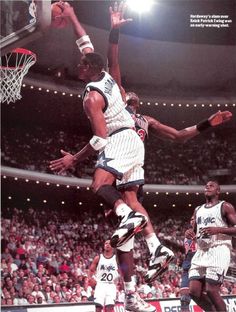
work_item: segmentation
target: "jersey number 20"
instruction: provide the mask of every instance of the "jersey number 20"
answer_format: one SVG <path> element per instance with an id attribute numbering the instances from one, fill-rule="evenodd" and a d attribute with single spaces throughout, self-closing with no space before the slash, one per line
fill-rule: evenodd
<path id="1" fill-rule="evenodd" d="M 113 280 L 113 276 L 112 273 L 108 273 L 107 275 L 107 273 L 103 273 L 102 276 L 101 281 L 105 282 L 108 281 L 109 281 L 109 282 Z"/>

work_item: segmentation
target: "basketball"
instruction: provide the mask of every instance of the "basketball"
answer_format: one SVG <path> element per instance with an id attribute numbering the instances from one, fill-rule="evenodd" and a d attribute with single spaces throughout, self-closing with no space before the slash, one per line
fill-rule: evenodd
<path id="1" fill-rule="evenodd" d="M 62 16 L 63 10 L 63 8 L 60 2 L 56 2 L 51 5 L 51 25 L 56 28 L 63 28 L 67 26 L 68 24 L 68 20 L 67 18 Z"/>

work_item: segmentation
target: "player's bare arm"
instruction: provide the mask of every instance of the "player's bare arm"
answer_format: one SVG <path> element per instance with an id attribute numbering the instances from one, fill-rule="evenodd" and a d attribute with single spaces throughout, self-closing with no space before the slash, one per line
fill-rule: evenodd
<path id="1" fill-rule="evenodd" d="M 74 155 L 70 153 L 63 150 L 61 150 L 61 154 L 64 156 L 55 160 L 50 161 L 50 166 L 49 166 L 51 170 L 60 174 L 64 173 L 67 170 L 74 167 L 79 161 L 82 161 L 93 154 L 95 154 L 95 150 L 93 149 L 89 143 L 87 145 Z"/>
<path id="2" fill-rule="evenodd" d="M 92 128 L 93 134 L 97 136 L 105 139 L 107 137 L 107 133 L 106 124 L 103 112 L 103 108 L 105 107 L 105 104 L 103 96 L 101 95 L 96 91 L 90 91 L 86 96 L 84 100 L 84 109 L 86 114 L 89 119 Z"/>
<path id="3" fill-rule="evenodd" d="M 121 83 L 121 78 L 119 62 L 118 48 L 119 32 L 120 27 L 132 21 L 132 19 L 128 18 L 129 19 L 124 19 L 124 14 L 126 6 L 123 1 L 118 5 L 116 1 L 113 8 L 111 6 L 109 10 L 110 14 L 111 26 L 111 30 L 109 38 L 109 42 L 107 55 L 108 59 L 108 66 L 110 75 L 112 76 L 118 85 L 121 90 L 123 100 L 125 97 L 125 91 L 122 86 Z"/>
<path id="4" fill-rule="evenodd" d="M 87 277 L 91 278 L 92 278 L 92 277 L 96 272 L 97 267 L 99 260 L 99 259 L 100 258 L 98 254 L 93 260 L 90 266 L 88 275 L 90 275 Z"/>
<path id="5" fill-rule="evenodd" d="M 117 3 L 114 3 L 114 8 L 110 7 L 109 10 L 110 14 L 111 26 L 111 32 L 109 38 L 108 50 L 107 54 L 108 60 L 108 66 L 110 75 L 112 76 L 117 83 L 120 88 L 121 86 L 121 78 L 119 62 L 118 51 L 119 28 L 119 22 L 121 15 L 119 10 L 118 9 Z"/>
<path id="6" fill-rule="evenodd" d="M 69 3 L 62 1 L 61 0 L 59 5 L 60 5 L 63 10 L 62 16 L 67 17 L 70 21 L 73 27 L 75 33 L 78 39 L 76 42 L 81 53 L 82 54 L 84 55 L 91 52 L 94 52 L 94 49 L 89 37 L 86 32 L 85 30 L 80 23 L 75 13 L 73 8 Z"/>
<path id="7" fill-rule="evenodd" d="M 218 111 L 207 119 L 203 121 L 196 125 L 182 129 L 183 130 L 178 130 L 172 127 L 170 127 L 161 123 L 155 119 L 149 116 L 143 116 L 148 120 L 149 126 L 149 127 L 152 133 L 162 139 L 169 139 L 169 140 L 178 142 L 183 143 L 196 136 L 206 129 L 208 128 L 217 126 L 221 124 L 229 121 L 232 117 L 232 113 L 228 111 Z"/>
<path id="8" fill-rule="evenodd" d="M 195 239 L 196 237 L 196 235 L 193 229 L 187 229 L 185 232 L 185 237 L 188 239 Z"/>
<path id="9" fill-rule="evenodd" d="M 103 97 L 99 93 L 95 91 L 90 91 L 85 97 L 83 105 L 84 105 L 84 110 L 90 122 L 91 126 L 94 136 L 84 148 L 73 156 L 73 163 L 75 164 L 81 161 L 94 154 L 98 150 L 97 146 L 105 144 L 107 135 L 106 124 L 104 116 L 103 111 L 105 104 Z M 94 143 L 95 140 L 99 140 L 102 142 Z"/>
<path id="10" fill-rule="evenodd" d="M 223 203 L 222 211 L 222 215 L 228 225 L 228 227 L 208 227 L 203 229 L 203 234 L 213 235 L 218 234 L 225 234 L 236 237 L 236 215 L 235 208 L 230 203 L 226 202 Z"/>
<path id="11" fill-rule="evenodd" d="M 197 231 L 196 213 L 198 208 L 199 207 L 195 208 L 193 215 L 193 216 L 190 218 L 194 220 L 193 224 L 193 228 L 195 235 Z"/>
<path id="12" fill-rule="evenodd" d="M 88 272 L 89 283 L 93 288 L 96 284 L 96 280 L 94 276 L 96 272 L 97 267 L 100 257 L 98 254 L 93 260 Z"/>
<path id="13" fill-rule="evenodd" d="M 94 135 L 100 138 L 106 138 L 107 134 L 105 121 L 102 109 L 103 109 L 105 104 L 103 97 L 99 93 L 95 91 L 90 91 L 86 96 L 84 100 L 84 109 L 88 118 L 89 118 L 90 122 Z M 79 162 L 82 161 L 88 157 L 95 154 L 96 150 L 93 147 L 90 141 L 85 147 L 75 154 L 73 155 L 65 151 L 61 150 L 63 157 L 59 158 L 50 162 L 50 168 L 51 170 L 60 174 L 73 167 Z"/>

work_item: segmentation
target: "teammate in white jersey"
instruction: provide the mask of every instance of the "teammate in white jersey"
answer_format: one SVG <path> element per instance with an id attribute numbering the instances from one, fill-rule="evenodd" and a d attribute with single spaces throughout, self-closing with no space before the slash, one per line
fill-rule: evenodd
<path id="1" fill-rule="evenodd" d="M 96 256 L 93 261 L 90 267 L 89 272 L 89 278 L 93 278 L 96 280 L 96 284 L 94 296 L 94 301 L 96 305 L 96 312 L 101 312 L 104 307 L 104 312 L 113 312 L 116 299 L 117 288 L 116 286 L 119 276 L 118 266 L 117 263 L 116 256 L 113 249 L 110 244 L 109 240 L 104 243 L 104 252 L 101 254 Z"/>
<path id="2" fill-rule="evenodd" d="M 206 185 L 204 190 L 206 201 L 206 203 L 196 208 L 194 213 L 196 237 L 197 239 L 197 250 L 191 261 L 191 267 L 189 271 L 190 287 L 190 294 L 193 300 L 205 311 L 218 311 L 225 312 L 227 311 L 225 301 L 221 298 L 219 290 L 225 275 L 226 275 L 230 262 L 231 244 L 232 236 L 236 236 L 236 213 L 234 208 L 230 203 L 219 200 L 220 191 L 220 187 L 218 183 L 214 181 L 209 181 Z"/>
<path id="3" fill-rule="evenodd" d="M 126 99 L 127 107 L 126 107 L 135 122 L 135 129 L 143 142 L 147 136 L 149 130 L 156 136 L 162 139 L 183 143 L 199 134 L 205 129 L 210 127 L 219 125 L 229 120 L 232 116 L 231 112 L 227 111 L 222 112 L 218 112 L 199 124 L 180 130 L 168 126 L 161 123 L 152 117 L 148 116 L 144 116 L 137 113 L 139 106 L 139 98 L 135 93 L 131 92 L 126 93 L 122 86 L 118 54 L 118 50 L 119 30 L 121 26 L 131 21 L 131 19 L 124 19 L 124 13 L 125 5 L 121 2 L 119 6 L 115 3 L 114 9 L 110 8 L 111 29 L 109 38 L 108 57 L 108 62 L 109 72 L 116 81 L 120 88 L 123 98 Z M 150 221 L 149 221 L 143 232 L 145 238 L 150 252 L 149 270 L 145 278 L 147 282 L 151 282 L 159 275 L 163 273 L 168 263 L 172 259 L 171 255 L 171 251 L 161 245 L 155 233 Z M 147 213 L 140 204 L 136 195 L 140 190 L 141 182 L 139 185 L 125 184 L 118 183 L 118 189 L 123 193 L 123 197 L 128 205 L 130 205 L 135 210 L 147 215 Z M 126 257 L 132 268 L 132 251 L 128 252 L 133 249 L 133 239 L 132 239 L 119 249 L 118 256 Z M 127 278 L 131 280 L 131 271 L 129 275 L 127 272 Z M 122 255 L 122 251 L 125 253 Z"/>

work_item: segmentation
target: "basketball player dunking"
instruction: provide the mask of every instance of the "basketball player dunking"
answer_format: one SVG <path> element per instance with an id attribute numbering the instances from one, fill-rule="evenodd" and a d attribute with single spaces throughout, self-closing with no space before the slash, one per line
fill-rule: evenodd
<path id="1" fill-rule="evenodd" d="M 120 217 L 121 221 L 118 228 L 112 236 L 111 241 L 112 248 L 121 246 L 139 231 L 146 226 L 148 217 L 142 213 L 136 212 L 124 202 L 120 193 L 112 185 L 117 179 L 121 180 L 123 184 L 130 183 L 134 185 L 144 183 L 144 172 L 142 167 L 144 160 L 144 146 L 138 135 L 134 130 L 134 122 L 131 116 L 127 111 L 121 96 L 120 90 L 114 79 L 104 70 L 105 65 L 100 55 L 93 52 L 93 47 L 89 38 L 79 22 L 71 6 L 65 5 L 64 12 L 71 21 L 75 31 L 79 38 L 77 42 L 80 51 L 83 55 L 80 61 L 79 68 L 79 78 L 87 83 L 83 97 L 83 104 L 84 110 L 90 121 L 91 126 L 94 135 L 86 146 L 80 151 L 74 155 L 67 152 L 62 151 L 63 157 L 50 162 L 50 166 L 51 170 L 61 173 L 94 153 L 98 153 L 98 160 L 95 171 L 92 184 L 92 190 L 103 199 L 106 204 L 114 209 L 116 215 Z M 165 258 L 171 253 L 170 258 L 174 254 L 167 249 L 163 253 Z M 138 309 L 135 307 L 135 311 L 142 311 Z M 156 311 L 153 307 L 151 311 Z M 138 299 L 135 297 L 133 301 Z"/>

